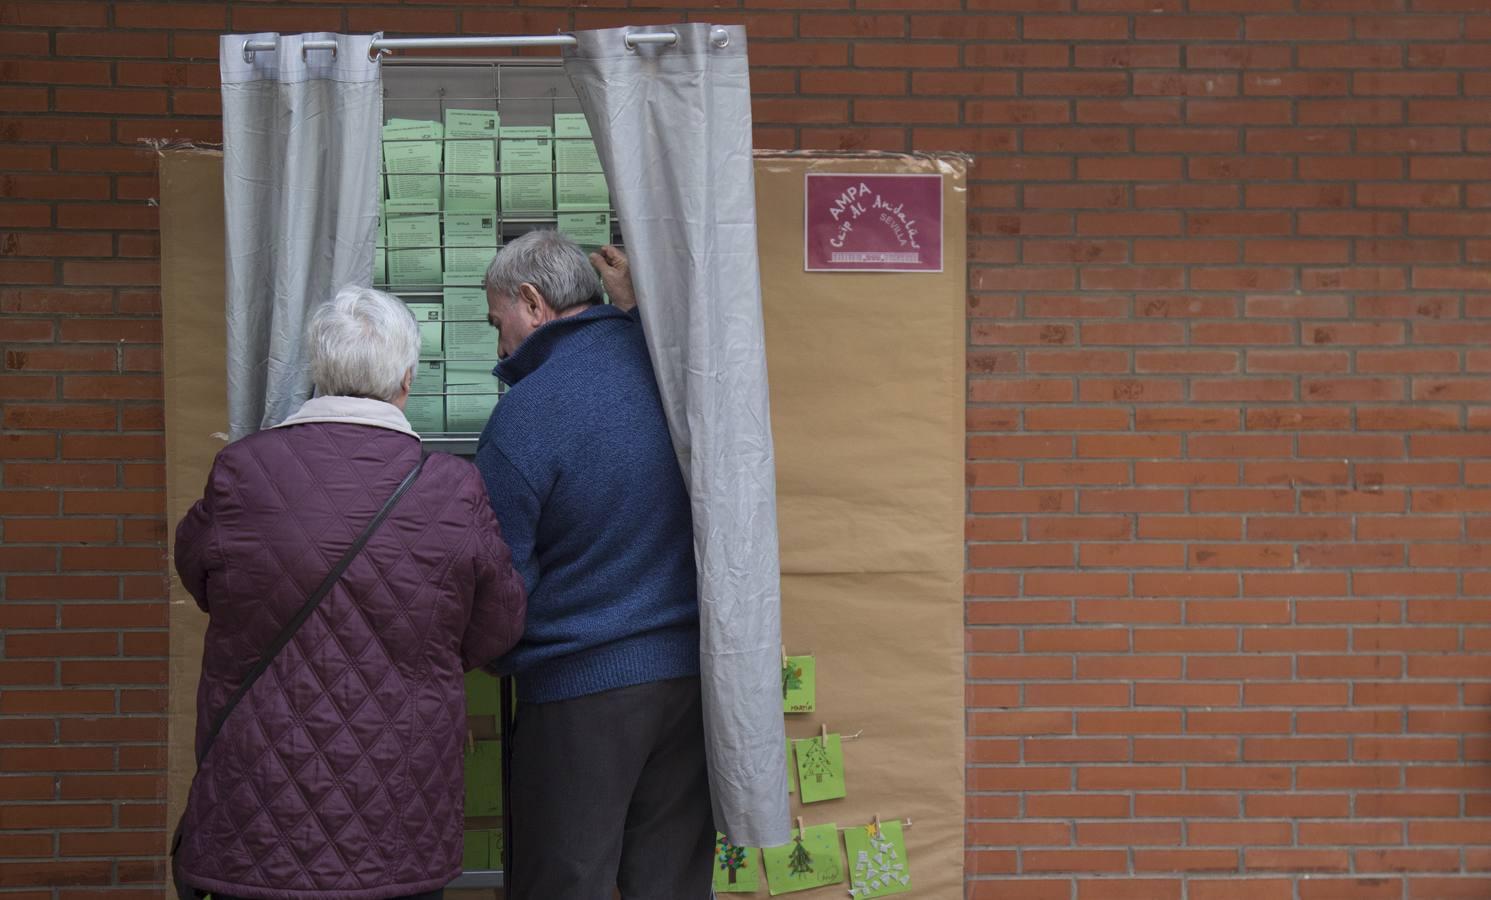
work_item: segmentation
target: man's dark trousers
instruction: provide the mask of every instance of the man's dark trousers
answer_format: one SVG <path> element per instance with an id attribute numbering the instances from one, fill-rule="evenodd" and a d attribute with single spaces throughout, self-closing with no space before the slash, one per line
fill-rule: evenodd
<path id="1" fill-rule="evenodd" d="M 512 828 L 507 900 L 611 900 L 617 887 L 623 900 L 705 900 L 711 896 L 713 825 L 705 756 L 699 678 L 687 677 L 622 688 L 550 703 L 519 703 L 512 749 Z"/>

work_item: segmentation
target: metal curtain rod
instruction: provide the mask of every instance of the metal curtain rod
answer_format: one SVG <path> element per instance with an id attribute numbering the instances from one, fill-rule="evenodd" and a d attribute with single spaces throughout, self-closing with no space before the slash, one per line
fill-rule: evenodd
<path id="1" fill-rule="evenodd" d="M 541 35 L 423 38 L 383 38 L 371 42 L 370 53 L 406 50 L 473 48 L 554 47 L 576 46 L 578 39 L 572 34 Z M 623 39 L 628 49 L 643 44 L 671 45 L 678 41 L 678 33 L 671 31 L 667 32 L 628 34 Z M 244 59 L 251 62 L 254 52 L 277 50 L 277 41 L 262 40 L 256 41 L 244 41 L 242 52 Z M 303 41 L 302 52 L 312 50 L 336 50 L 336 41 Z M 711 41 L 715 46 L 723 48 L 729 44 L 729 34 L 723 27 L 717 27 L 711 31 Z"/>

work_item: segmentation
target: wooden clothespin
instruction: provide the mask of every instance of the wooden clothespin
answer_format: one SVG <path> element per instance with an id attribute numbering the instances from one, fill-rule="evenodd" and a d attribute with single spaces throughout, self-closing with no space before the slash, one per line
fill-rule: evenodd
<path id="1" fill-rule="evenodd" d="M 822 724 L 821 723 L 820 744 L 826 748 L 826 740 L 828 733 L 826 723 Z"/>
<path id="2" fill-rule="evenodd" d="M 785 669 L 788 663 L 788 656 L 784 643 L 781 646 L 781 660 L 783 668 Z"/>
<path id="3" fill-rule="evenodd" d="M 796 820 L 798 828 L 798 834 L 799 840 L 805 839 L 805 831 L 803 822 L 803 818 L 799 816 Z"/>
<path id="4" fill-rule="evenodd" d="M 874 829 L 874 835 L 878 837 L 881 833 L 881 823 L 878 813 L 873 816 L 872 824 Z"/>

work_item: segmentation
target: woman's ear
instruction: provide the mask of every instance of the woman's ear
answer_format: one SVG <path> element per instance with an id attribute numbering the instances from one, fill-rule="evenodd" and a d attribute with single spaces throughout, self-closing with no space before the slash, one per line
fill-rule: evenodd
<path id="1" fill-rule="evenodd" d="M 405 395 L 409 394 L 412 389 L 412 383 L 415 378 L 416 372 L 416 368 L 412 367 L 406 372 L 401 385 L 401 390 Z"/>

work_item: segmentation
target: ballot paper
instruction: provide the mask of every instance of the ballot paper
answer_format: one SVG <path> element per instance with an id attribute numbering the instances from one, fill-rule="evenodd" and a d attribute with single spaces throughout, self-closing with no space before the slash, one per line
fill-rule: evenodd
<path id="1" fill-rule="evenodd" d="M 443 129 L 440 121 L 397 118 L 390 118 L 383 127 L 382 136 L 383 142 L 440 140 L 443 136 Z"/>
<path id="2" fill-rule="evenodd" d="M 388 248 L 393 249 L 438 248 L 440 244 L 440 217 L 437 213 L 424 215 L 391 215 L 388 223 Z"/>
<path id="3" fill-rule="evenodd" d="M 463 322 L 487 322 L 488 308 L 485 292 L 481 287 L 455 287 L 447 286 L 444 290 L 443 300 L 444 312 L 443 318 L 448 328 L 452 323 Z M 490 354 L 495 344 L 495 334 L 490 332 L 485 335 L 485 352 Z"/>
<path id="4" fill-rule="evenodd" d="M 443 280 L 445 285 L 473 286 L 478 287 L 482 284 L 486 270 L 492 261 L 496 252 L 495 248 L 477 247 L 457 247 L 447 246 L 444 251 L 445 266 Z"/>
<path id="5" fill-rule="evenodd" d="M 450 247 L 482 247 L 495 249 L 497 245 L 496 216 L 490 213 L 482 214 L 452 214 L 448 213 L 445 218 L 445 246 Z"/>
<path id="6" fill-rule="evenodd" d="M 473 361 L 468 362 L 446 363 L 446 383 L 447 429 L 453 432 L 479 432 L 483 429 L 492 410 L 498 401 L 499 382 L 492 373 L 492 360 L 479 362 Z M 488 335 L 496 334 L 488 328 Z"/>
<path id="7" fill-rule="evenodd" d="M 479 138 L 446 140 L 445 147 L 444 206 L 447 211 L 460 212 L 495 212 L 497 204 L 496 151 L 493 140 Z"/>
<path id="8" fill-rule="evenodd" d="M 426 200 L 438 202 L 441 191 L 442 144 L 438 141 L 403 141 L 399 142 L 384 142 L 384 153 L 389 195 L 390 200 Z"/>
<path id="9" fill-rule="evenodd" d="M 478 369 L 484 366 L 488 376 L 497 359 L 497 332 L 483 315 L 482 320 L 453 321 L 444 323 L 444 344 L 445 358 L 449 364 L 465 369 L 475 365 Z"/>
<path id="10" fill-rule="evenodd" d="M 502 125 L 500 129 L 500 137 L 504 140 L 517 140 L 548 139 L 553 137 L 553 131 L 551 127 L 542 125 L 528 126 L 512 126 Z"/>
<path id="11" fill-rule="evenodd" d="M 489 138 L 494 139 L 498 136 L 499 113 L 493 110 L 446 109 L 445 114 L 444 136 L 447 140 L 463 138 Z"/>
<path id="12" fill-rule="evenodd" d="M 445 263 L 444 280 L 446 284 L 467 285 L 480 285 L 486 270 L 495 255 L 498 242 L 497 222 L 495 214 L 448 214 L 445 218 Z"/>
<path id="13" fill-rule="evenodd" d="M 610 217 L 607 212 L 558 212 L 557 217 L 557 230 L 571 238 L 585 250 L 589 252 L 609 243 L 611 238 Z"/>
<path id="14" fill-rule="evenodd" d="M 606 181 L 594 143 L 587 138 L 555 139 L 556 177 L 556 193 L 558 209 L 609 209 L 609 195 Z"/>
<path id="15" fill-rule="evenodd" d="M 587 120 L 583 113 L 555 113 L 554 118 L 554 135 L 555 139 L 564 138 L 579 138 L 590 139 L 592 135 Z"/>
<path id="16" fill-rule="evenodd" d="M 421 339 L 420 358 L 428 362 L 442 357 L 443 303 L 437 302 L 411 302 L 406 303 L 417 322 Z"/>
<path id="17" fill-rule="evenodd" d="M 518 213 L 547 213 L 553 209 L 553 144 L 548 138 L 516 140 L 501 140 L 502 209 L 505 214 Z"/>
<path id="18" fill-rule="evenodd" d="M 440 199 L 436 196 L 428 197 L 389 199 L 386 203 L 386 213 L 389 217 L 412 214 L 437 214 L 440 210 Z"/>
<path id="19" fill-rule="evenodd" d="M 421 434 L 442 432 L 446 430 L 444 395 L 444 363 L 437 360 L 419 362 L 416 367 L 416 375 L 406 404 L 405 413 L 413 429 Z"/>
<path id="20" fill-rule="evenodd" d="M 387 251 L 387 266 L 388 284 L 397 287 L 436 286 L 442 284 L 441 251 L 437 248 L 395 250 L 391 249 Z"/>
<path id="21" fill-rule="evenodd" d="M 387 274 L 387 259 L 385 246 L 375 246 L 374 254 L 373 275 L 373 282 L 377 285 L 385 285 L 388 283 Z"/>

